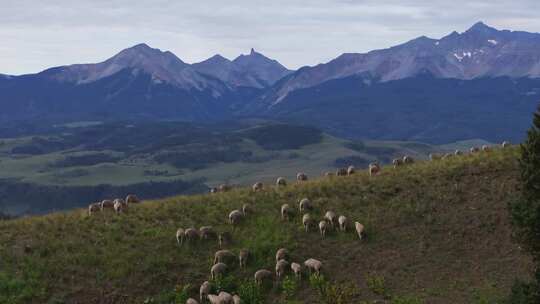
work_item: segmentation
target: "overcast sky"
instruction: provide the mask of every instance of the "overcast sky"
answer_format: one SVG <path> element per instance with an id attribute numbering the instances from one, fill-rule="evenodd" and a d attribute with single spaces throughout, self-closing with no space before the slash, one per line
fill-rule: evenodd
<path id="1" fill-rule="evenodd" d="M 0 0 L 0 73 L 9 74 L 34 73 L 49 67 L 74 63 L 98 62 L 110 57 L 122 49 L 143 42 L 153 47 L 171 51 L 188 63 L 201 61 L 217 53 L 231 59 L 253 48 L 291 68 L 325 62 L 345 52 L 362 52 L 391 46 L 424 35 L 437 39 L 455 30 L 461 32 L 480 20 L 496 28 L 540 32 L 540 0 L 471 0 L 465 1 L 433 0 L 268 0 L 211 0 L 175 1 L 107 0 Z"/>

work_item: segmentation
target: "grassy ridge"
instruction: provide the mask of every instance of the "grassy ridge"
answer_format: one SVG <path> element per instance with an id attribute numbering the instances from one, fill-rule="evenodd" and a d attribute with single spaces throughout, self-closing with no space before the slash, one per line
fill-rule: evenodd
<path id="1" fill-rule="evenodd" d="M 248 248 L 255 254 L 246 270 L 233 269 L 232 275 L 239 280 L 252 277 L 255 270 L 263 267 L 273 270 L 275 250 L 283 246 L 292 251 L 292 261 L 301 261 L 314 256 L 324 262 L 326 276 L 336 282 L 351 282 L 359 289 L 355 296 L 358 300 L 371 300 L 383 297 L 412 296 L 426 303 L 497 303 L 507 293 L 514 279 L 528 277 L 530 262 L 511 240 L 506 204 L 515 197 L 518 185 L 516 150 L 507 149 L 435 162 L 422 162 L 395 170 L 385 167 L 381 176 L 370 179 L 364 171 L 350 177 L 317 179 L 303 184 L 294 184 L 278 190 L 272 188 L 255 194 L 245 188 L 215 195 L 183 196 L 148 202 L 130 209 L 128 214 L 117 216 L 110 213 L 89 217 L 82 210 L 0 222 L 0 303 L 141 303 L 149 297 L 159 298 L 179 285 L 190 283 L 197 285 L 208 278 L 213 254 L 217 249 L 217 241 L 203 242 L 178 249 L 174 237 L 177 227 L 212 225 L 221 231 L 232 229 L 226 224 L 227 212 L 241 207 L 243 203 L 251 203 L 256 211 L 233 233 L 234 241 L 230 249 Z M 366 225 L 368 237 L 367 241 L 359 242 L 353 233 L 343 234 L 333 233 L 323 242 L 315 231 L 306 235 L 303 231 L 299 214 L 288 224 L 279 220 L 279 207 L 284 203 L 294 204 L 301 197 L 310 197 L 316 204 L 315 216 L 320 217 L 328 208 Z M 293 297 L 300 303 L 313 303 L 317 297 L 307 283 L 303 283 Z M 283 297 L 275 288 L 264 293 L 270 304 Z"/>

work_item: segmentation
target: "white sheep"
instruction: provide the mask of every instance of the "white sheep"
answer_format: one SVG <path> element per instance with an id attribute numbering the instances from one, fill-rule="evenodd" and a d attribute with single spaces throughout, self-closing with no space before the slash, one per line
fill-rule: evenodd
<path id="1" fill-rule="evenodd" d="M 249 257 L 249 252 L 247 249 L 243 249 L 241 250 L 240 250 L 238 258 L 239 258 L 239 267 L 242 268 L 247 266 L 247 261 Z"/>
<path id="2" fill-rule="evenodd" d="M 380 166 L 376 163 L 371 163 L 368 168 L 369 172 L 369 175 L 372 176 L 379 174 L 380 170 Z"/>
<path id="3" fill-rule="evenodd" d="M 482 147 L 482 151 L 484 152 L 488 152 L 492 149 L 487 145 L 483 145 Z"/>
<path id="4" fill-rule="evenodd" d="M 313 223 L 313 220 L 310 214 L 307 213 L 303 215 L 302 222 L 306 232 L 309 232 L 309 230 Z"/>
<path id="5" fill-rule="evenodd" d="M 212 288 L 210 282 L 206 281 L 201 284 L 199 291 L 200 299 L 201 303 L 203 303 L 205 298 L 208 296 Z"/>
<path id="6" fill-rule="evenodd" d="M 227 270 L 227 265 L 223 263 L 218 263 L 214 265 L 213 265 L 211 269 L 211 276 L 212 280 L 216 280 L 219 277 L 223 275 L 224 275 Z"/>
<path id="7" fill-rule="evenodd" d="M 393 159 L 392 163 L 394 168 L 395 169 L 401 166 L 402 166 L 403 162 L 402 159 L 398 158 L 394 159 Z"/>
<path id="8" fill-rule="evenodd" d="M 326 220 L 323 220 L 319 222 L 319 230 L 322 238 L 324 239 L 326 237 L 326 233 L 328 226 L 328 224 Z"/>
<path id="9" fill-rule="evenodd" d="M 337 220 L 337 216 L 335 212 L 331 211 L 327 211 L 325 214 L 324 219 L 325 219 L 330 223 L 332 228 L 335 228 L 335 225 Z"/>
<path id="10" fill-rule="evenodd" d="M 119 200 L 117 198 L 114 202 L 113 207 L 114 211 L 118 214 L 124 211 L 125 207 L 125 205 Z"/>
<path id="11" fill-rule="evenodd" d="M 255 271 L 254 277 L 256 284 L 261 285 L 262 285 L 265 280 L 272 280 L 273 275 L 272 272 L 266 269 L 261 269 L 256 272 Z"/>
<path id="12" fill-rule="evenodd" d="M 186 304 L 199 304 L 199 302 L 192 298 L 189 298 L 186 302 Z"/>
<path id="13" fill-rule="evenodd" d="M 362 223 L 356 222 L 355 223 L 355 229 L 360 240 L 362 240 L 362 239 L 364 235 L 364 225 L 360 224 Z"/>
<path id="14" fill-rule="evenodd" d="M 308 179 L 307 175 L 305 173 L 301 172 L 297 174 L 297 181 L 307 181 Z"/>
<path id="15" fill-rule="evenodd" d="M 341 215 L 342 216 L 339 216 L 338 220 L 340 231 L 346 231 L 347 227 L 347 218 L 345 216 Z"/>
<path id="16" fill-rule="evenodd" d="M 250 214 L 252 210 L 252 208 L 250 204 L 246 203 L 247 204 L 243 204 L 242 208 L 242 212 L 244 216 L 247 216 L 249 212 Z"/>
<path id="17" fill-rule="evenodd" d="M 291 269 L 297 278 L 301 278 L 302 266 L 299 264 L 294 262 L 292 263 L 291 264 Z"/>
<path id="18" fill-rule="evenodd" d="M 229 217 L 229 221 L 231 225 L 236 226 L 239 224 L 243 216 L 243 212 L 242 212 L 239 210 L 234 210 L 230 212 Z"/>
<path id="19" fill-rule="evenodd" d="M 234 294 L 233 297 L 233 303 L 236 304 L 240 304 L 242 303 L 241 299 L 238 295 Z"/>
<path id="20" fill-rule="evenodd" d="M 182 246 L 185 236 L 185 230 L 183 228 L 179 228 L 176 233 L 176 237 L 178 245 L 181 246 Z"/>
<path id="21" fill-rule="evenodd" d="M 233 300 L 233 296 L 227 292 L 221 291 L 220 292 L 218 295 L 222 302 L 222 304 L 234 304 Z"/>
<path id="22" fill-rule="evenodd" d="M 282 220 L 287 220 L 288 222 L 291 212 L 292 214 L 292 210 L 289 204 L 283 204 L 281 207 L 281 216 Z"/>
<path id="23" fill-rule="evenodd" d="M 283 259 L 287 259 L 287 258 L 289 254 L 288 250 L 284 248 L 279 248 L 281 249 L 278 249 L 275 256 L 276 262 Z"/>
<path id="24" fill-rule="evenodd" d="M 218 192 L 218 188 L 214 187 L 213 187 L 209 189 L 210 193 L 217 193 Z"/>
<path id="25" fill-rule="evenodd" d="M 90 216 L 95 213 L 101 211 L 101 203 L 99 202 L 97 203 L 93 203 L 88 206 L 88 215 Z"/>
<path id="26" fill-rule="evenodd" d="M 286 186 L 287 184 L 286 179 L 282 177 L 278 177 L 276 181 L 276 186 Z"/>
<path id="27" fill-rule="evenodd" d="M 308 211 L 313 209 L 313 207 L 310 200 L 308 198 L 304 198 L 300 200 L 299 205 L 299 211 L 302 212 Z"/>
<path id="28" fill-rule="evenodd" d="M 463 154 L 463 152 L 461 150 L 457 149 L 454 151 L 454 155 L 457 156 L 459 156 Z"/>
<path id="29" fill-rule="evenodd" d="M 469 153 L 475 153 L 479 152 L 480 149 L 477 147 L 471 147 L 469 151 L 471 152 Z"/>
<path id="30" fill-rule="evenodd" d="M 211 294 L 210 293 L 207 297 L 210 303 L 213 304 L 223 304 L 222 299 L 217 295 Z"/>
<path id="31" fill-rule="evenodd" d="M 257 182 L 252 186 L 252 190 L 256 192 L 259 191 L 263 190 L 264 185 L 263 184 L 262 182 Z"/>
<path id="32" fill-rule="evenodd" d="M 236 256 L 229 250 L 220 250 L 215 253 L 213 263 L 216 264 L 220 263 L 229 264 L 228 262 L 231 262 L 236 259 Z"/>
<path id="33" fill-rule="evenodd" d="M 506 148 L 510 146 L 511 145 L 510 142 L 506 141 L 503 141 L 501 145 L 503 147 L 501 148 Z"/>
<path id="34" fill-rule="evenodd" d="M 350 165 L 347 169 L 347 175 L 353 175 L 355 172 L 355 167 L 351 165 L 351 167 Z"/>
<path id="35" fill-rule="evenodd" d="M 275 268 L 276 276 L 278 279 L 282 278 L 289 266 L 289 264 L 286 260 L 282 259 L 278 261 L 277 260 Z"/>
<path id="36" fill-rule="evenodd" d="M 207 240 L 211 238 L 215 238 L 216 234 L 216 232 L 214 231 L 212 226 L 202 226 L 199 230 L 200 239 Z"/>
<path id="37" fill-rule="evenodd" d="M 114 210 L 114 202 L 111 200 L 110 200 L 107 199 L 102 201 L 100 207 L 102 211 L 106 209 L 110 209 Z"/>
<path id="38" fill-rule="evenodd" d="M 318 260 L 311 258 L 304 262 L 304 266 L 305 265 L 307 269 L 309 269 L 311 275 L 314 271 L 319 276 L 322 269 L 322 262 Z"/>
<path id="39" fill-rule="evenodd" d="M 403 163 L 406 164 L 411 164 L 415 161 L 414 160 L 411 156 L 405 155 L 403 158 Z"/>
<path id="40" fill-rule="evenodd" d="M 137 196 L 133 194 L 128 194 L 125 200 L 125 202 L 128 204 L 137 203 L 141 202 L 140 201 Z"/>
<path id="41" fill-rule="evenodd" d="M 191 242 L 195 241 L 200 238 L 198 229 L 193 228 L 189 228 L 185 230 L 185 237 L 186 241 L 191 243 Z"/>

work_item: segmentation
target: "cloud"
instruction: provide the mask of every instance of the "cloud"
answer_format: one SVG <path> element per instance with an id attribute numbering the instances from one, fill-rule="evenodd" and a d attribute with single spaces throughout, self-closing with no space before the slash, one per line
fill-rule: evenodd
<path id="1" fill-rule="evenodd" d="M 96 62 L 106 59 L 122 49 L 143 41 L 152 46 L 172 51 L 186 62 L 197 62 L 218 53 L 230 58 L 246 52 L 252 47 L 292 68 L 325 62 L 344 52 L 362 52 L 391 46 L 424 35 L 438 38 L 454 30 L 463 31 L 477 21 L 481 20 L 495 27 L 540 32 L 540 20 L 535 14 L 540 8 L 540 1 L 534 0 L 513 1 L 471 0 L 467 1 L 427 0 L 376 0 L 324 0 L 284 1 L 237 0 L 225 2 L 216 0 L 194 1 L 156 1 L 100 0 L 89 1 L 75 0 L 21 0 L 0 2 L 0 73 L 17 74 L 35 72 L 52 66 L 84 62 Z"/>

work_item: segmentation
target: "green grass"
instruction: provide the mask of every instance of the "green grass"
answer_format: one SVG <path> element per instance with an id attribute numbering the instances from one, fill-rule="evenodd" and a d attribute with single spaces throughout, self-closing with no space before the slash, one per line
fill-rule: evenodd
<path id="1" fill-rule="evenodd" d="M 517 196 L 518 176 L 515 148 L 459 157 L 437 162 L 421 162 L 395 170 L 386 166 L 381 176 L 369 178 L 365 171 L 351 177 L 319 179 L 278 189 L 270 187 L 258 194 L 244 188 L 214 195 L 182 196 L 147 202 L 129 209 L 129 213 L 119 216 L 109 213 L 88 217 L 84 210 L 80 210 L 0 222 L 0 303 L 46 303 L 53 300 L 59 303 L 91 303 L 100 302 L 140 303 L 150 298 L 157 299 L 181 286 L 191 284 L 196 287 L 208 278 L 214 251 L 218 250 L 216 241 L 199 242 L 178 248 L 174 234 L 178 227 L 198 227 L 210 224 L 220 231 L 233 231 L 227 223 L 227 213 L 247 203 L 254 205 L 254 212 L 233 233 L 234 242 L 229 246 L 234 252 L 247 247 L 253 254 L 246 270 L 235 268 L 230 273 L 236 283 L 251 279 L 254 272 L 261 268 L 274 269 L 274 254 L 279 247 L 286 247 L 292 252 L 292 261 L 300 262 L 312 257 L 323 260 L 325 277 L 332 282 L 348 282 L 358 289 L 358 302 L 389 298 L 395 303 L 499 303 L 509 291 L 515 278 L 528 278 L 531 262 L 512 241 L 506 204 Z M 279 220 L 279 208 L 284 202 L 296 206 L 296 200 L 308 196 L 316 203 L 314 214 L 318 219 L 328 208 L 366 225 L 367 239 L 360 243 L 352 232 L 345 234 L 331 232 L 323 242 L 315 231 L 305 234 L 298 213 L 290 223 Z M 318 296 L 305 277 L 290 300 L 294 303 L 316 303 Z M 263 290 L 268 304 L 284 300 L 285 295 L 276 287 Z"/>

